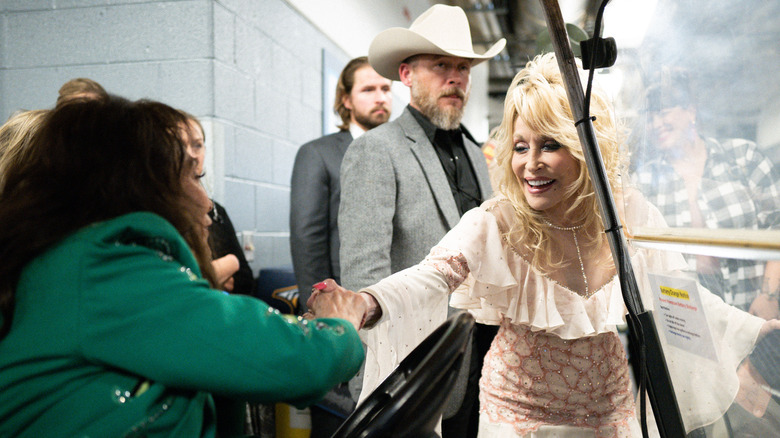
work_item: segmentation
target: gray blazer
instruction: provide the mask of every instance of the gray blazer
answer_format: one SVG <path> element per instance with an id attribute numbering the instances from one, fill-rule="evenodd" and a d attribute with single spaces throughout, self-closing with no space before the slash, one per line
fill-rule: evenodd
<path id="1" fill-rule="evenodd" d="M 393 273 L 419 263 L 447 232 L 458 223 L 460 216 L 448 180 L 433 146 L 412 114 L 406 108 L 398 119 L 375 128 L 351 143 L 343 159 L 341 170 L 342 193 L 338 219 L 341 238 L 342 285 L 348 289 L 356 290 L 373 284 Z M 492 194 L 485 157 L 477 145 L 464 136 L 464 144 L 469 159 L 475 171 L 482 197 L 486 199 Z"/>
<path id="2" fill-rule="evenodd" d="M 337 224 L 340 195 L 340 180 L 339 176 L 342 159 L 353 138 L 349 131 L 341 131 L 309 142 L 300 147 L 295 158 L 291 181 L 290 210 L 290 244 L 293 266 L 299 291 L 299 315 L 306 311 L 306 301 L 311 293 L 311 285 L 331 277 L 340 283 L 339 244 L 339 232 Z"/>
<path id="3" fill-rule="evenodd" d="M 446 233 L 460 221 L 460 215 L 446 175 L 433 146 L 410 111 L 406 108 L 399 118 L 369 131 L 351 143 L 342 161 L 341 174 L 342 195 L 338 219 L 341 236 L 342 286 L 354 291 L 369 286 L 394 273 L 421 262 Z M 476 175 L 481 195 L 486 200 L 492 193 L 485 156 L 479 147 L 464 135 L 464 146 Z M 445 405 L 443 418 L 449 418 L 456 414 L 464 397 L 471 352 L 469 347 L 451 396 Z"/>

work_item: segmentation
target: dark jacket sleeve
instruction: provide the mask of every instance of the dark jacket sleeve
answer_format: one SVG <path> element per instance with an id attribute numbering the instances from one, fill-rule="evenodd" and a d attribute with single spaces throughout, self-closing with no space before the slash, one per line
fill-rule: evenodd
<path id="1" fill-rule="evenodd" d="M 228 254 L 233 254 L 239 259 L 239 270 L 233 275 L 234 283 L 234 287 L 231 292 L 235 294 L 248 295 L 252 295 L 254 284 L 254 276 L 244 254 L 243 249 L 236 236 L 236 232 L 228 215 L 224 207 L 214 201 L 215 215 L 213 210 L 210 214 L 212 220 L 212 224 L 209 228 L 209 241 L 212 251 L 213 258 L 217 258 L 222 257 Z"/>
<path id="2" fill-rule="evenodd" d="M 330 227 L 329 223 L 330 193 L 330 178 L 320 150 L 314 144 L 310 143 L 301 147 L 296 156 L 293 169 L 291 183 L 290 220 L 290 246 L 293 266 L 299 291 L 299 313 L 306 311 L 306 304 L 312 285 L 334 275 L 330 263 Z"/>

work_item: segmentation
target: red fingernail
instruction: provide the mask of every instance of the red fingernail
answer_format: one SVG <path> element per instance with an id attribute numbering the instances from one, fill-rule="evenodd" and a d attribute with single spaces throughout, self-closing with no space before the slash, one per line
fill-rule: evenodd
<path id="1" fill-rule="evenodd" d="M 313 286 L 315 289 L 321 290 L 324 290 L 327 286 L 325 282 L 321 282 L 316 284 Z"/>

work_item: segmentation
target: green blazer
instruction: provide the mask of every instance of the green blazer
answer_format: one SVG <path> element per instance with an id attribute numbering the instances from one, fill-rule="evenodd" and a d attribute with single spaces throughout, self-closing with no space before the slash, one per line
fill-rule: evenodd
<path id="1" fill-rule="evenodd" d="M 209 288 L 187 244 L 170 223 L 152 213 L 133 213 L 86 227 L 63 240 L 29 263 L 22 272 L 17 289 L 13 324 L 9 334 L 0 343 L 0 436 L 31 437 L 54 436 L 81 437 L 214 437 L 216 428 L 212 394 L 255 402 L 285 401 L 301 407 L 316 401 L 337 383 L 348 380 L 357 372 L 365 354 L 353 325 L 339 318 L 305 321 L 284 317 L 256 298 L 230 295 Z"/>

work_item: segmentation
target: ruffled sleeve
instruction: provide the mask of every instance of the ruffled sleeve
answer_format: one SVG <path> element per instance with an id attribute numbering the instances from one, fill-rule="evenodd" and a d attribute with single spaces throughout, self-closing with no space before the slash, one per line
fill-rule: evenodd
<path id="1" fill-rule="evenodd" d="M 501 233 L 496 221 L 496 217 L 480 207 L 467 212 L 456 227 L 437 246 L 443 251 L 459 251 L 466 259 L 470 274 L 463 284 L 454 291 L 450 300 L 450 305 L 455 308 L 468 309 L 480 323 L 498 325 L 503 311 L 511 306 L 513 291 L 518 290 L 518 283 L 510 269 L 507 259 L 508 255 L 502 243 Z"/>
<path id="2" fill-rule="evenodd" d="M 360 401 L 364 400 L 400 363 L 403 359 L 435 329 L 447 319 L 447 299 L 450 289 L 444 275 L 432 266 L 423 263 L 398 272 L 363 290 L 375 297 L 382 311 L 382 316 L 370 330 L 360 330 L 360 335 L 366 347 L 366 356 Z"/>
<path id="3" fill-rule="evenodd" d="M 469 310 L 480 323 L 497 325 L 506 316 L 512 323 L 529 326 L 533 331 L 547 331 L 567 340 L 614 330 L 616 325 L 624 323 L 625 308 L 617 281 L 613 280 L 588 298 L 582 296 L 562 286 L 536 270 L 511 247 L 502 236 L 503 225 L 513 214 L 508 200 L 500 198 L 465 214 L 457 227 L 440 242 L 438 246 L 450 251 L 460 251 L 466 259 L 470 272 L 468 279 L 451 295 L 450 306 Z"/>

